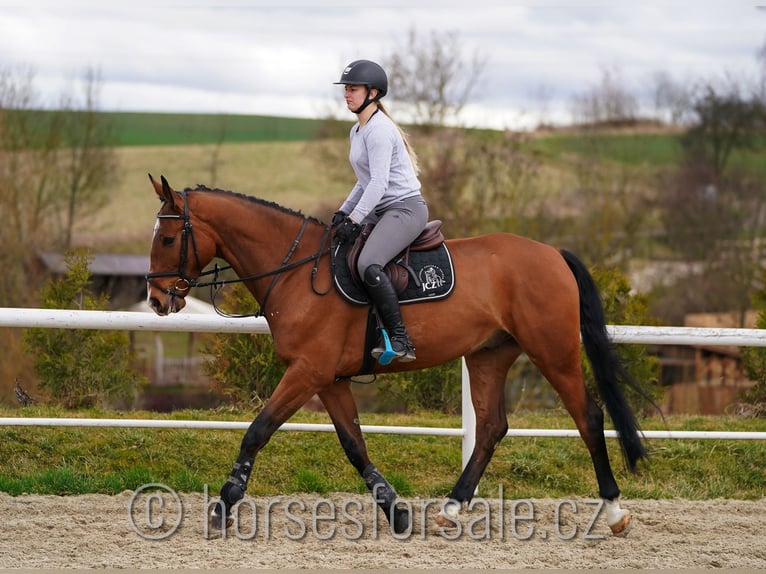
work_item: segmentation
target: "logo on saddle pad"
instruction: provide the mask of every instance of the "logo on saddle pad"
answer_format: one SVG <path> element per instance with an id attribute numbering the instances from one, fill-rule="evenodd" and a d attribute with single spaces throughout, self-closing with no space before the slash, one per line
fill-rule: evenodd
<path id="1" fill-rule="evenodd" d="M 422 288 L 423 293 L 437 290 L 443 287 L 445 283 L 445 273 L 441 268 L 435 265 L 427 264 L 420 269 L 418 275 Z"/>

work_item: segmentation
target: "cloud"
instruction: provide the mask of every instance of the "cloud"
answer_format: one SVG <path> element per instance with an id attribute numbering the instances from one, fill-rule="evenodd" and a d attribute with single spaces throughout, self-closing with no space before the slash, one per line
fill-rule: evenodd
<path id="1" fill-rule="evenodd" d="M 362 57 L 380 60 L 402 45 L 409 27 L 425 37 L 432 31 L 456 31 L 468 61 L 476 54 L 485 60 L 484 74 L 472 93 L 470 116 L 490 124 L 502 125 L 545 107 L 563 109 L 573 96 L 596 84 L 606 66 L 619 70 L 628 86 L 646 92 L 651 74 L 661 70 L 680 80 L 732 73 L 756 74 L 756 50 L 763 45 L 766 13 L 745 2 L 702 3 L 689 1 L 629 3 L 506 2 L 390 2 L 377 7 L 353 2 L 251 2 L 232 0 L 222 4 L 204 0 L 191 4 L 184 2 L 29 2 L 2 7 L 0 22 L 0 63 L 3 67 L 32 66 L 36 72 L 36 85 L 49 103 L 89 68 L 100 69 L 103 82 L 101 108 L 142 111 L 193 111 L 222 113 L 307 114 L 336 105 L 341 95 L 332 84 L 348 61 Z"/>

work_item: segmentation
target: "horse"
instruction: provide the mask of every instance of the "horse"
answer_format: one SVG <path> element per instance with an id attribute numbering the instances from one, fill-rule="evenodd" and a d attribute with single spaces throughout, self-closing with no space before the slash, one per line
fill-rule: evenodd
<path id="1" fill-rule="evenodd" d="M 511 365 L 524 352 L 559 394 L 590 454 L 608 525 L 615 535 L 626 535 L 631 523 L 631 513 L 620 505 L 620 492 L 608 458 L 603 411 L 585 387 L 581 362 L 581 340 L 593 369 L 599 394 L 616 429 L 626 466 L 632 471 L 647 454 L 638 425 L 621 388 L 635 384 L 622 364 L 608 336 L 600 293 L 585 265 L 573 253 L 510 233 L 496 233 L 446 240 L 454 265 L 456 284 L 448 298 L 402 306 L 402 314 L 418 353 L 416 361 L 375 365 L 375 373 L 423 369 L 463 356 L 470 378 L 470 392 L 476 420 L 476 446 L 435 519 L 437 528 L 457 528 L 461 506 L 470 502 L 495 449 L 509 429 L 504 403 L 504 384 Z M 271 331 L 276 354 L 287 369 L 272 394 L 245 433 L 236 459 L 209 519 L 211 527 L 224 530 L 233 522 L 232 508 L 243 498 L 258 454 L 278 428 L 316 394 L 329 415 L 346 456 L 365 483 L 396 534 L 407 531 L 412 517 L 405 503 L 397 504 L 398 494 L 368 455 L 350 382 L 365 361 L 363 345 L 368 309 L 345 301 L 332 286 L 331 225 L 269 201 L 230 191 L 199 186 L 176 191 L 162 175 L 160 182 L 148 176 L 161 203 L 154 228 L 147 279 L 148 304 L 161 317 L 183 310 L 186 296 L 215 258 L 224 259 L 256 299 Z"/>

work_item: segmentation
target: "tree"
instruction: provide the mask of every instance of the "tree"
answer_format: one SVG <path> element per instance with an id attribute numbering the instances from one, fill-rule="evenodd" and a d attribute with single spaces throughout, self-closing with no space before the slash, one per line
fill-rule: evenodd
<path id="1" fill-rule="evenodd" d="M 78 219 L 94 212 L 105 205 L 108 198 L 106 185 L 116 172 L 116 156 L 112 146 L 111 128 L 97 112 L 98 92 L 101 77 L 97 71 L 89 69 L 84 74 L 84 101 L 79 107 L 75 100 L 65 95 L 60 104 L 60 117 L 52 129 L 53 134 L 61 133 L 58 147 L 60 158 L 60 182 L 66 202 L 65 209 L 61 211 L 63 220 L 61 224 L 61 244 L 64 249 L 72 248 L 72 235 L 75 224 Z"/>
<path id="2" fill-rule="evenodd" d="M 513 231 L 519 234 L 541 236 L 547 193 L 539 183 L 540 162 L 528 137 L 520 133 L 508 133 L 497 135 L 470 134 L 462 130 L 442 128 L 437 137 L 428 140 L 421 150 L 421 181 L 428 194 L 430 213 L 443 221 L 445 232 L 451 237 L 463 236 L 496 231 Z"/>
<path id="3" fill-rule="evenodd" d="M 638 113 L 638 99 L 626 89 L 619 70 L 603 68 L 600 83 L 584 93 L 574 98 L 573 105 L 573 115 L 577 123 L 596 126 L 601 125 L 620 125 L 636 121 Z"/>
<path id="4" fill-rule="evenodd" d="M 0 306 L 11 307 L 37 306 L 46 275 L 37 260 L 40 252 L 67 248 L 72 245 L 72 233 L 76 223 L 104 201 L 108 190 L 105 181 L 114 175 L 114 152 L 107 147 L 108 131 L 103 124 L 103 117 L 95 113 L 97 76 L 91 73 L 85 76 L 85 102 L 78 111 L 74 98 L 62 98 L 62 110 L 44 111 L 34 87 L 34 72 L 29 68 L 0 68 L 0 216 L 2 220 L 0 227 L 0 265 L 5 270 L 0 277 Z M 7 330 L 0 334 L 0 346 L 4 350 L 0 359 L 0 380 L 12 381 L 18 376 L 24 377 L 29 368 L 18 331 Z"/>
<path id="5" fill-rule="evenodd" d="M 695 119 L 693 124 L 681 138 L 681 144 L 685 152 L 687 162 L 700 163 L 712 167 L 712 184 L 723 176 L 733 151 L 751 149 L 757 144 L 760 135 L 766 125 L 766 115 L 764 111 L 764 104 L 753 97 L 749 98 L 742 95 L 739 86 L 733 84 L 721 89 L 711 84 L 707 84 L 692 102 L 692 109 Z"/>
<path id="6" fill-rule="evenodd" d="M 659 291 L 656 300 L 657 309 L 663 306 L 668 310 L 661 313 L 670 320 L 682 321 L 685 314 L 692 312 L 720 312 L 738 310 L 742 321 L 749 306 L 750 293 L 763 252 L 760 238 L 763 228 L 766 205 L 760 183 L 739 180 L 723 182 L 714 186 L 699 172 L 686 165 L 664 179 L 665 193 L 660 197 L 661 210 L 660 215 L 665 227 L 665 243 L 671 254 L 687 271 L 663 297 Z"/>
<path id="7" fill-rule="evenodd" d="M 72 231 L 78 220 L 102 205 L 107 197 L 106 181 L 115 174 L 115 153 L 109 146 L 109 131 L 96 111 L 97 74 L 86 73 L 85 102 L 80 110 L 71 98 L 62 98 L 62 108 L 54 111 L 42 111 L 33 87 L 33 74 L 29 69 L 14 73 L 8 69 L 0 71 L 0 209 L 5 223 L 0 228 L 0 238 L 4 247 L 0 260 L 7 272 L 0 281 L 0 305 L 17 306 L 30 303 L 35 297 L 42 280 L 36 261 L 38 252 L 53 249 L 68 249 L 72 244 Z"/>
<path id="8" fill-rule="evenodd" d="M 483 72 L 484 60 L 475 54 L 468 64 L 463 59 L 462 47 L 457 32 L 431 32 L 427 39 L 419 38 L 414 27 L 409 30 L 403 44 L 382 60 L 389 77 L 391 98 L 407 106 L 415 124 L 428 128 L 445 125 L 447 119 L 456 117 L 468 101 L 471 91 Z"/>
<path id="9" fill-rule="evenodd" d="M 766 106 L 766 37 L 763 43 L 756 53 L 756 58 L 760 66 L 760 74 L 758 80 L 758 85 L 756 89 L 756 96 L 763 106 Z"/>
<path id="10" fill-rule="evenodd" d="M 667 72 L 659 72 L 654 75 L 654 90 L 653 103 L 655 111 L 664 121 L 673 125 L 680 125 L 686 122 L 688 118 L 688 114 L 691 107 L 690 100 L 692 96 L 690 88 L 673 80 Z"/>
<path id="11" fill-rule="evenodd" d="M 664 174 L 660 181 L 662 191 L 657 200 L 657 211 L 665 232 L 665 243 L 670 253 L 696 270 L 680 281 L 670 294 L 657 299 L 657 306 L 664 306 L 678 314 L 699 311 L 717 312 L 737 310 L 742 322 L 765 254 L 763 238 L 766 228 L 766 195 L 763 180 L 757 175 L 758 161 L 749 165 L 745 160 L 751 152 L 763 146 L 762 135 L 766 118 L 766 109 L 756 97 L 745 97 L 738 86 L 731 84 L 722 88 L 709 83 L 696 93 L 691 102 L 691 117 L 693 121 L 681 138 L 683 157 L 680 165 Z"/>
<path id="12" fill-rule="evenodd" d="M 53 155 L 46 143 L 39 121 L 41 116 L 32 111 L 37 105 L 37 97 L 32 85 L 33 73 L 29 69 L 13 72 L 4 68 L 0 72 L 0 212 L 4 221 L 0 228 L 0 238 L 3 248 L 0 252 L 0 263 L 6 271 L 0 278 L 0 306 L 21 306 L 32 302 L 41 283 L 35 269 L 34 259 L 41 246 L 49 245 L 52 240 L 51 226 L 44 224 L 52 215 L 53 194 L 46 189 L 46 182 L 53 179 L 52 175 Z"/>

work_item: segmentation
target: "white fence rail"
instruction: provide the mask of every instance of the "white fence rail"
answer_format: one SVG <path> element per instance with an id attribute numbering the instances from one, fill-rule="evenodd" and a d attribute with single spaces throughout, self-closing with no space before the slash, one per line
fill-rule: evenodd
<path id="1" fill-rule="evenodd" d="M 15 328 L 39 328 L 170 331 L 176 332 L 269 333 L 268 323 L 262 318 L 227 318 L 215 315 L 176 314 L 165 318 L 150 313 L 107 311 L 54 310 L 23 308 L 0 308 L 0 327 Z M 625 326 L 608 326 L 608 332 L 614 342 L 624 344 L 659 344 L 766 347 L 766 330 L 750 329 Z M 251 422 L 126 419 L 0 417 L 0 426 L 75 426 L 222 429 L 246 429 Z M 475 441 L 475 419 L 471 403 L 467 371 L 464 363 L 462 390 L 462 421 L 461 428 L 362 425 L 363 432 L 374 433 L 449 436 L 462 436 L 463 466 L 467 462 Z M 729 439 L 766 440 L 766 432 L 668 431 L 643 431 L 646 438 L 689 439 Z M 506 436 L 545 437 L 579 437 L 577 430 L 510 429 Z M 285 423 L 279 430 L 292 431 L 331 432 L 335 428 L 329 424 Z M 606 437 L 616 437 L 615 431 L 606 430 Z"/>

